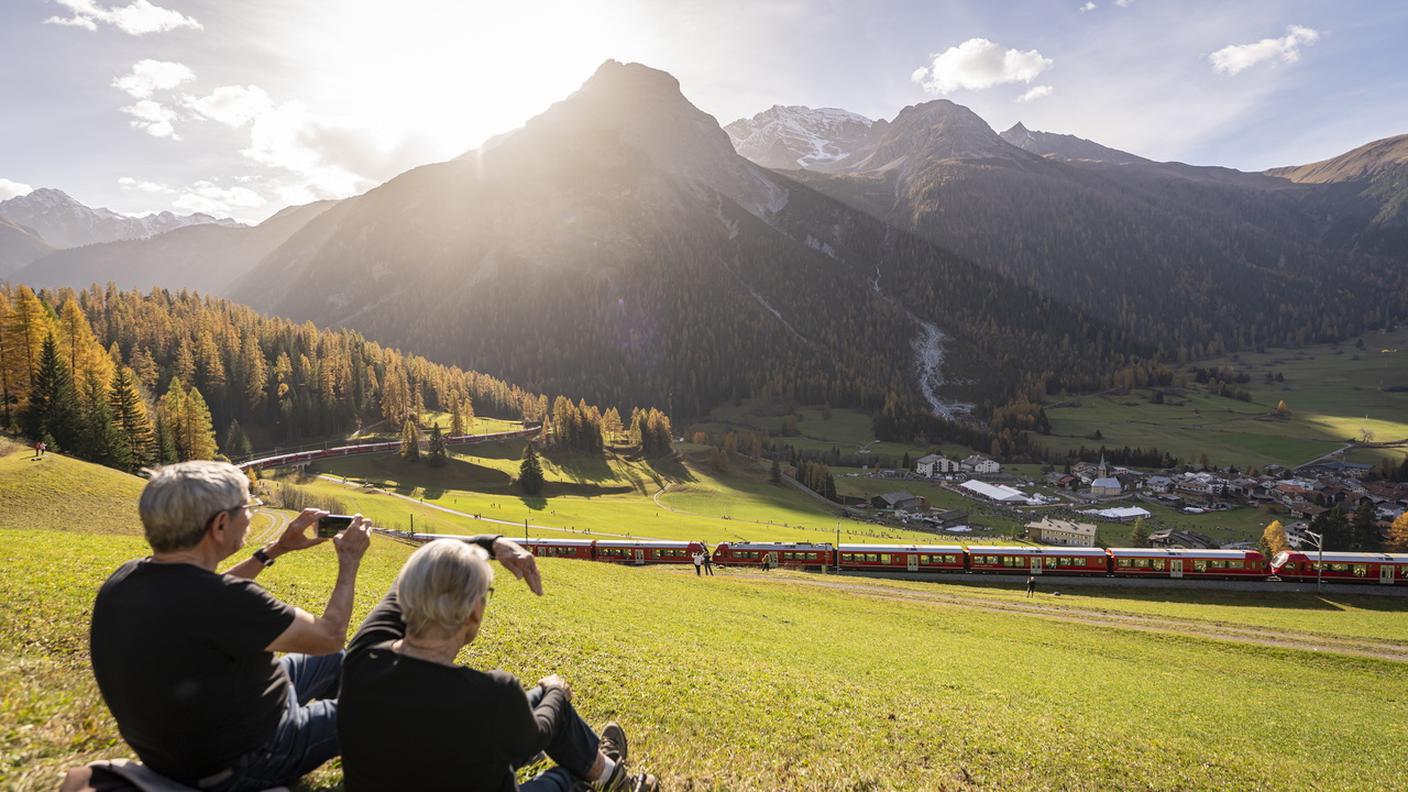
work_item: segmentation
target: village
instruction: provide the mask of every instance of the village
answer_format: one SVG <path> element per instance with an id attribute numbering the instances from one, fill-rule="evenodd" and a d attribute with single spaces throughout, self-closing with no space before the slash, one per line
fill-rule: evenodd
<path id="1" fill-rule="evenodd" d="M 1097 522 L 1151 524 L 1139 540 L 1153 547 L 1256 549 L 1255 536 L 1221 544 L 1202 532 L 1182 527 L 1160 526 L 1152 506 L 1192 516 L 1252 508 L 1265 515 L 1265 522 L 1281 520 L 1290 546 L 1298 548 L 1314 546 L 1309 530 L 1312 520 L 1338 506 L 1345 513 L 1355 512 L 1367 500 L 1380 535 L 1386 535 L 1393 521 L 1408 510 L 1408 482 L 1378 480 L 1372 465 L 1322 459 L 1291 471 L 1273 463 L 1256 472 L 1231 469 L 1141 471 L 1100 462 L 1077 462 L 1062 470 L 1048 470 L 1039 478 L 1026 477 L 979 453 L 957 459 L 933 452 L 914 461 L 912 469 L 873 469 L 861 475 L 933 484 L 1017 520 L 1024 528 L 1019 537 L 1040 544 L 1091 547 L 1101 543 Z M 846 504 L 852 513 L 937 533 L 957 534 L 984 533 L 968 509 L 932 508 L 927 498 L 901 488 L 865 499 L 852 499 Z"/>

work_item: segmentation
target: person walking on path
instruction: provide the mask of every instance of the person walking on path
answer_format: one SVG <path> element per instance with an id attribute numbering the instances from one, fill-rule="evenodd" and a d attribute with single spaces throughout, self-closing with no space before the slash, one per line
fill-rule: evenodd
<path id="1" fill-rule="evenodd" d="M 1036 579 L 1034 575 L 1030 574 L 1029 575 L 1026 582 L 1026 598 L 1032 598 L 1036 590 Z"/>
<path id="2" fill-rule="evenodd" d="M 697 577 L 701 576 L 703 564 L 704 563 L 703 558 L 704 554 L 700 551 L 696 551 L 693 555 L 692 558 Z"/>
<path id="3" fill-rule="evenodd" d="M 35 453 L 33 459 L 39 459 L 43 458 L 44 453 L 46 450 L 46 444 L 42 441 L 36 441 L 33 446 Z"/>
<path id="4" fill-rule="evenodd" d="M 711 555 L 707 545 L 702 545 L 703 548 L 701 554 L 703 557 L 703 563 L 704 571 L 706 576 L 713 576 Z"/>

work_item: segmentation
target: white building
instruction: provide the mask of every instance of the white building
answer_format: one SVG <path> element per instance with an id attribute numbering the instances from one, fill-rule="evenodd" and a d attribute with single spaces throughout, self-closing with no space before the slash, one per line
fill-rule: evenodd
<path id="1" fill-rule="evenodd" d="M 969 494 L 1000 503 L 1028 503 L 1028 495 L 1014 488 L 1000 485 L 992 485 L 982 481 L 969 480 L 958 486 Z"/>
<path id="2" fill-rule="evenodd" d="M 1028 538 L 1045 544 L 1081 547 L 1091 547 L 1095 546 L 1096 524 L 1078 522 L 1048 518 L 1043 519 L 1026 525 Z"/>
<path id="3" fill-rule="evenodd" d="M 1000 472 L 1000 464 L 995 461 L 980 455 L 974 454 L 964 459 L 961 464 L 962 470 L 968 472 L 979 474 L 994 474 Z"/>
<path id="4" fill-rule="evenodd" d="M 1153 515 L 1148 510 L 1138 507 L 1121 507 L 1081 511 L 1082 514 L 1118 522 L 1131 522 L 1139 518 L 1148 519 Z"/>
<path id="5" fill-rule="evenodd" d="M 1118 479 L 1110 476 L 1095 479 L 1091 485 L 1090 494 L 1099 497 L 1120 495 L 1122 491 L 1122 486 Z"/>
<path id="6" fill-rule="evenodd" d="M 931 477 L 959 472 L 959 462 L 937 454 L 930 454 L 920 458 L 916 462 L 915 472 L 919 475 Z"/>

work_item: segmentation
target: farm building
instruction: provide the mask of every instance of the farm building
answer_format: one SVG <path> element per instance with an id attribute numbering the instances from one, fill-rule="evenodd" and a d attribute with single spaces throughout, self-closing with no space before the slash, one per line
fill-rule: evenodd
<path id="1" fill-rule="evenodd" d="M 1052 545 L 1091 547 L 1095 546 L 1096 524 L 1054 519 L 1049 517 L 1026 525 L 1027 536 L 1030 540 Z"/>
<path id="2" fill-rule="evenodd" d="M 871 505 L 876 508 L 883 509 L 890 509 L 898 511 L 921 511 L 927 509 L 927 502 L 925 498 L 903 491 L 897 491 L 876 496 L 871 499 Z"/>

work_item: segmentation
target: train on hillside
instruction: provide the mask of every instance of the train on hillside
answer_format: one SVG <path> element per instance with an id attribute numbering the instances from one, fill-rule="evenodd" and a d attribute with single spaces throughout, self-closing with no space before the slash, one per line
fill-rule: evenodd
<path id="1" fill-rule="evenodd" d="M 1314 582 L 1319 576 L 1326 582 L 1408 586 L 1408 554 L 1327 552 L 1323 554 L 1286 551 L 1269 560 L 1256 550 L 1137 548 L 1094 548 L 1046 546 L 854 544 L 755 542 L 721 543 L 711 550 L 698 541 L 529 538 L 514 540 L 539 557 L 569 558 L 635 565 L 658 564 L 690 564 L 696 552 L 709 552 L 713 563 L 726 566 L 870 572 L 1092 576 L 1143 578 Z M 415 534 L 416 541 L 466 537 L 459 535 Z"/>

